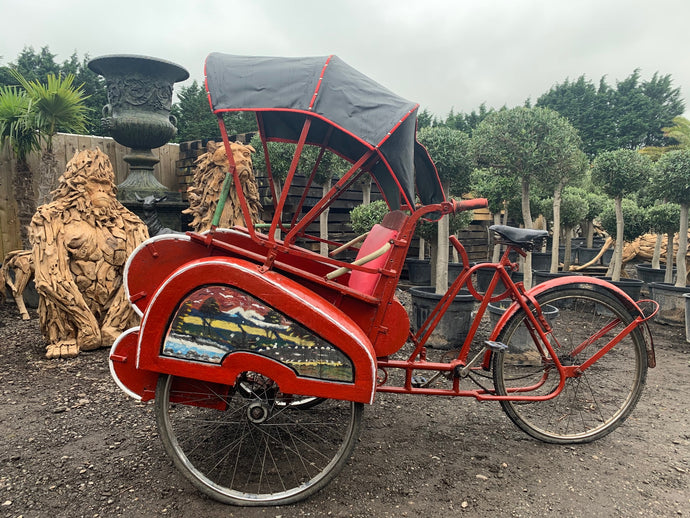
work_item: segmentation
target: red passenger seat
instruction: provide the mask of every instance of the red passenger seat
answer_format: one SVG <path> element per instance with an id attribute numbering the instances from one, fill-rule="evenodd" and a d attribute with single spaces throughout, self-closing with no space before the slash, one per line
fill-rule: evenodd
<path id="1" fill-rule="evenodd" d="M 399 232 L 408 215 L 401 211 L 392 211 L 385 216 L 380 224 L 375 224 L 370 231 L 358 252 L 356 260 L 364 257 L 378 250 L 388 242 L 396 239 Z M 352 270 L 348 283 L 349 287 L 368 295 L 372 295 L 377 283 L 381 276 L 379 273 L 368 273 L 356 270 Z M 388 259 L 393 249 L 393 247 L 379 257 L 363 265 L 368 268 L 377 269 L 382 268 Z"/>

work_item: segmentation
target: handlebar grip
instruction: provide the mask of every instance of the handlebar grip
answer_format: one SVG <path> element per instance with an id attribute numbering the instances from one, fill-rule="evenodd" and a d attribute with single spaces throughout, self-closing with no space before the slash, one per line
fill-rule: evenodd
<path id="1" fill-rule="evenodd" d="M 478 198 L 474 199 L 457 201 L 459 200 L 453 200 L 453 212 L 456 213 L 464 211 L 484 208 L 488 207 L 488 200 L 485 198 Z"/>

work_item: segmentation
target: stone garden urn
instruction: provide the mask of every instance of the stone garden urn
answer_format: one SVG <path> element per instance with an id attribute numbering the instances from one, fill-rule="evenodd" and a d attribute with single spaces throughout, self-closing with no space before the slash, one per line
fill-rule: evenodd
<path id="1" fill-rule="evenodd" d="M 153 168 L 159 161 L 151 151 L 166 144 L 176 135 L 176 119 L 170 112 L 172 102 L 173 84 L 187 79 L 190 73 L 182 67 L 167 61 L 146 56 L 128 55 L 106 55 L 89 60 L 88 67 L 106 79 L 108 103 L 103 109 L 102 126 L 116 141 L 132 150 L 123 158 L 129 164 L 129 173 L 125 181 L 118 185 L 118 200 L 134 203 L 137 194 L 141 196 L 167 194 L 170 200 L 180 193 L 172 193 L 154 177 Z"/>

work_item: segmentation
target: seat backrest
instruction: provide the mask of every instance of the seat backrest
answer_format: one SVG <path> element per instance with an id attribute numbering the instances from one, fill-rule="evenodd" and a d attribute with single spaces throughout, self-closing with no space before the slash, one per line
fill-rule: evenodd
<path id="1" fill-rule="evenodd" d="M 373 226 L 359 250 L 356 259 L 364 257 L 378 250 L 386 243 L 397 238 L 400 229 L 408 216 L 403 211 L 392 211 L 386 215 L 381 223 Z M 376 285 L 381 276 L 379 273 L 369 273 L 353 270 L 350 275 L 348 286 L 351 288 L 368 295 L 373 294 Z M 392 247 L 386 253 L 375 259 L 363 265 L 368 268 L 377 269 L 383 267 L 388 259 L 392 251 Z"/>

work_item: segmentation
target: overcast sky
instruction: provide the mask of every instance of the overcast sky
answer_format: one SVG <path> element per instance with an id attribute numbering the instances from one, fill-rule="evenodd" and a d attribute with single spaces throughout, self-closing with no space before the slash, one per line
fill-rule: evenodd
<path id="1" fill-rule="evenodd" d="M 205 56 L 214 51 L 245 55 L 314 56 L 333 54 L 390 89 L 444 119 L 450 110 L 469 113 L 484 103 L 489 107 L 522 105 L 527 98 L 535 100 L 555 84 L 584 75 L 596 83 L 604 74 L 612 87 L 639 67 L 643 79 L 650 79 L 655 72 L 670 74 L 686 102 L 690 93 L 690 40 L 688 36 L 690 0 L 643 1 L 635 0 L 314 0 L 207 0 L 115 0 L 110 2 L 66 0 L 0 0 L 0 65 L 14 60 L 26 45 L 37 51 L 47 45 L 59 63 L 76 51 L 79 55 L 134 54 L 149 55 L 175 62 L 190 71 L 191 79 L 176 86 L 191 84 L 192 79 L 202 81 Z"/>

